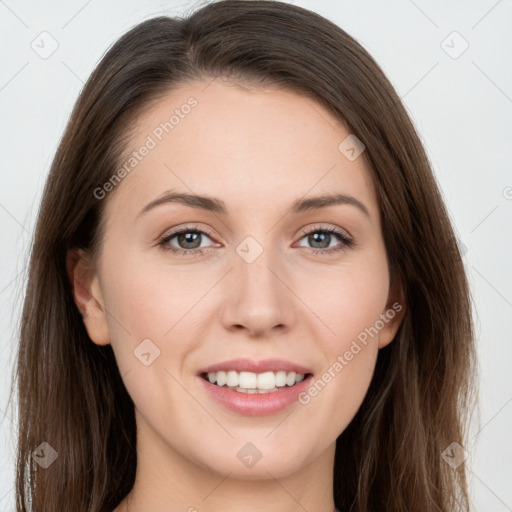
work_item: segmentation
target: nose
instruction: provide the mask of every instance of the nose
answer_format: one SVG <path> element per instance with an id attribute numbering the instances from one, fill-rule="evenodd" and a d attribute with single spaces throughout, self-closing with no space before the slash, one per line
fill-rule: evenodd
<path id="1" fill-rule="evenodd" d="M 223 281 L 225 287 L 223 291 L 224 299 L 220 315 L 224 328 L 230 331 L 245 330 L 248 336 L 254 338 L 259 338 L 268 336 L 275 332 L 288 330 L 293 324 L 298 309 L 294 306 L 294 295 L 290 288 L 286 273 L 274 258 L 270 258 L 270 251 L 265 250 L 258 256 L 256 260 L 249 263 L 237 254 L 233 255 L 233 269 Z"/>

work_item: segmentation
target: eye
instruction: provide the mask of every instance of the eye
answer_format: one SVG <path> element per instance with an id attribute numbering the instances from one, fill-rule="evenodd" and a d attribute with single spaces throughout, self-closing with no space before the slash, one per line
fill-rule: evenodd
<path id="1" fill-rule="evenodd" d="M 330 254 L 344 250 L 354 245 L 353 239 L 338 229 L 329 227 L 316 227 L 303 234 L 301 240 L 306 239 L 306 242 L 312 245 L 312 247 L 308 247 L 313 254 L 322 254 L 320 255 Z M 300 247 L 304 247 L 303 245 L 299 245 Z"/>
<path id="2" fill-rule="evenodd" d="M 204 245 L 205 239 L 209 239 L 211 242 L 213 236 L 204 231 L 194 227 L 184 227 L 162 237 L 157 244 L 165 250 L 177 254 L 187 256 L 199 256 L 213 245 Z M 316 227 L 304 233 L 299 241 L 305 240 L 313 247 L 306 247 L 300 244 L 296 247 L 304 247 L 314 254 L 326 255 L 344 250 L 355 245 L 355 241 L 343 232 L 335 228 L 327 227 Z"/>
<path id="3" fill-rule="evenodd" d="M 164 250 L 174 253 L 189 256 L 194 256 L 202 254 L 205 247 L 203 244 L 204 238 L 212 240 L 207 233 L 194 227 L 184 227 L 162 237 L 158 243 Z"/>

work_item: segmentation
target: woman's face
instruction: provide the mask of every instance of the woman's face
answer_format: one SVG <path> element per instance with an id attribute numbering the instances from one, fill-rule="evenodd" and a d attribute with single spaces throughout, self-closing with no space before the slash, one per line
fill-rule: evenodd
<path id="1" fill-rule="evenodd" d="M 276 89 L 242 88 L 218 79 L 210 83 L 194 82 L 169 93 L 140 117 L 124 161 L 119 164 L 121 182 L 110 190 L 108 183 L 97 195 L 106 201 L 104 242 L 91 280 L 83 283 L 90 295 L 80 297 L 90 338 L 97 344 L 111 343 L 124 383 L 135 404 L 138 434 L 139 463 L 159 474 L 175 461 L 197 469 L 245 479 L 287 475 L 313 462 L 332 466 L 335 440 L 355 415 L 369 387 L 379 349 L 391 341 L 399 325 L 401 296 L 390 284 L 375 189 L 362 151 L 343 124 L 318 103 L 301 95 Z M 237 391 L 208 382 L 213 380 L 244 388 Z M 326 197 L 344 196 L 345 200 L 327 202 Z"/>

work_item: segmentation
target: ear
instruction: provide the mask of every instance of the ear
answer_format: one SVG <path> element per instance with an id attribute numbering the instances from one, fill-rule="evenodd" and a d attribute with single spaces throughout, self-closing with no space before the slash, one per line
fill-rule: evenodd
<path id="1" fill-rule="evenodd" d="M 402 285 L 398 280 L 394 280 L 390 285 L 387 303 L 380 317 L 385 326 L 379 331 L 379 341 L 378 345 L 380 349 L 392 342 L 404 317 L 406 310 L 405 301 L 405 297 Z"/>
<path id="2" fill-rule="evenodd" d="M 107 319 L 107 314 L 105 309 L 97 274 L 91 263 L 89 255 L 82 249 L 75 248 L 68 251 L 66 262 L 68 275 L 70 282 L 74 300 L 82 316 L 85 327 L 91 340 L 98 345 L 106 345 L 110 343 L 110 336 Z"/>

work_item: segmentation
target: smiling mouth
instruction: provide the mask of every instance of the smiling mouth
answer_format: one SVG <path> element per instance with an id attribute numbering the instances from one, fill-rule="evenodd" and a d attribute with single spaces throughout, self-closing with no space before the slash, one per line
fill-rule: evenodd
<path id="1" fill-rule="evenodd" d="M 218 371 L 216 372 L 202 373 L 200 376 L 205 380 L 216 386 L 247 394 L 261 394 L 277 392 L 281 390 L 293 387 L 312 375 L 311 373 L 301 374 L 294 372 L 280 371 L 274 372 L 270 371 L 261 373 L 229 371 Z"/>

